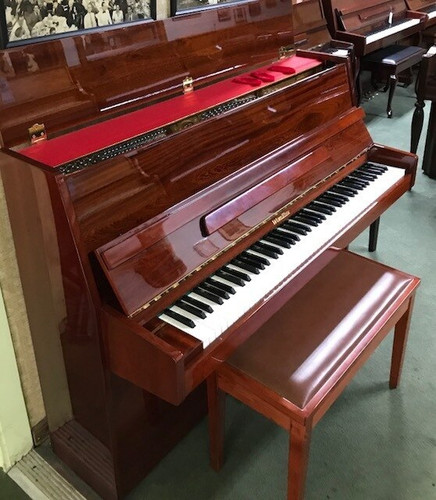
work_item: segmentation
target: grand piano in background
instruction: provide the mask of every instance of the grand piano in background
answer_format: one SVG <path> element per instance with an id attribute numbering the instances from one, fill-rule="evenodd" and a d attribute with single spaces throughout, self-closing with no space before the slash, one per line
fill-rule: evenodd
<path id="1" fill-rule="evenodd" d="M 161 21 L 17 48 L 0 54 L 13 63 L 30 54 L 41 70 L 29 72 L 23 64 L 2 81 L 2 107 L 11 117 L 2 130 L 1 170 L 22 270 L 22 279 L 30 314 L 40 315 L 49 296 L 65 306 L 65 316 L 58 320 L 74 418 L 50 433 L 54 451 L 104 498 L 121 498 L 206 414 L 204 379 L 330 260 L 329 247 L 345 247 L 414 184 L 416 155 L 375 144 L 364 125 L 364 111 L 355 107 L 347 59 L 328 52 L 292 52 L 294 37 L 290 2 L 265 1 L 220 7 Z M 51 102 L 42 82 L 57 70 L 74 90 L 66 94 L 61 114 L 57 97 Z M 45 122 L 48 140 L 28 146 L 27 130 L 38 118 Z M 15 89 L 16 78 L 26 79 L 41 112 Z M 31 264 L 43 254 L 47 257 L 48 284 L 33 278 L 38 266 Z M 43 234 L 37 238 L 35 227 L 40 226 Z"/>
<path id="2" fill-rule="evenodd" d="M 356 0 L 322 0 L 331 35 L 336 39 L 350 42 L 354 44 L 356 56 L 360 57 L 393 44 L 417 33 L 423 29 L 427 18 L 426 14 L 409 10 L 405 0 L 372 0 L 364 2 Z"/>

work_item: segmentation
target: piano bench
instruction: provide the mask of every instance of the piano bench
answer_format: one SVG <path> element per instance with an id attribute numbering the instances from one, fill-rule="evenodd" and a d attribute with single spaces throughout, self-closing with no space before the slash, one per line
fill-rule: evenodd
<path id="1" fill-rule="evenodd" d="M 387 109 L 387 114 L 388 118 L 392 118 L 392 101 L 397 82 L 397 75 L 405 70 L 410 69 L 421 61 L 423 55 L 426 51 L 423 48 L 415 46 L 408 46 L 392 45 L 376 51 L 363 57 L 360 62 L 360 71 L 366 70 L 371 71 L 373 87 L 376 87 L 375 82 L 375 74 L 380 73 L 388 80 L 384 92 L 389 89 Z"/>
<path id="2" fill-rule="evenodd" d="M 415 291 L 421 280 L 417 278 L 347 251 L 343 250 L 314 278 L 306 285 L 281 309 L 274 315 L 247 341 L 238 348 L 208 379 L 209 426 L 211 466 L 216 470 L 220 469 L 223 459 L 224 421 L 224 396 L 228 393 L 290 432 L 288 476 L 288 499 L 303 499 L 312 429 L 341 393 L 361 366 L 389 332 L 395 326 L 389 388 L 396 388 L 400 379 Z"/>

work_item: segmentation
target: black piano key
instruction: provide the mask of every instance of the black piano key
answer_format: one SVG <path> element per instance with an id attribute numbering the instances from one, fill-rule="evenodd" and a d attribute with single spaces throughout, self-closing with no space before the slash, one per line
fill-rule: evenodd
<path id="1" fill-rule="evenodd" d="M 244 252 L 236 257 L 240 260 L 250 265 L 255 267 L 260 270 L 262 270 L 266 267 L 263 263 L 258 260 L 253 258 L 252 254 L 248 252 Z"/>
<path id="2" fill-rule="evenodd" d="M 325 215 L 321 213 L 318 213 L 309 209 L 310 208 L 306 207 L 304 209 L 300 211 L 301 213 L 310 217 L 315 218 L 320 222 L 321 222 L 326 219 Z"/>
<path id="3" fill-rule="evenodd" d="M 244 281 L 249 282 L 251 281 L 251 277 L 247 274 L 237 270 L 231 268 L 227 266 L 224 266 L 222 269 L 228 273 L 243 280 Z"/>
<path id="4" fill-rule="evenodd" d="M 378 176 L 382 175 L 384 172 L 384 170 L 375 166 L 364 165 L 358 168 L 359 171 L 367 172 Z"/>
<path id="5" fill-rule="evenodd" d="M 199 286 L 200 288 L 205 290 L 221 298 L 226 300 L 230 298 L 230 297 L 229 293 L 224 290 L 220 287 L 217 287 L 208 283 L 207 284 L 207 279 L 206 281 L 201 283 Z"/>
<path id="6" fill-rule="evenodd" d="M 169 309 L 164 309 L 164 314 L 181 323 L 188 327 L 193 328 L 196 326 L 193 320 L 182 315 Z"/>
<path id="7" fill-rule="evenodd" d="M 309 226 L 299 223 L 296 221 L 289 220 L 282 223 L 283 227 L 303 236 L 308 235 L 306 234 L 312 230 Z"/>
<path id="8" fill-rule="evenodd" d="M 326 204 L 318 202 L 319 201 L 312 201 L 307 207 L 311 209 L 327 215 L 332 215 L 336 210 L 336 208 L 332 206 L 327 206 Z"/>
<path id="9" fill-rule="evenodd" d="M 196 307 L 197 308 L 209 313 L 213 313 L 213 308 L 208 304 L 189 296 L 185 296 L 180 299 L 184 301 L 182 302 L 188 303 Z"/>
<path id="10" fill-rule="evenodd" d="M 296 244 L 296 242 L 300 241 L 300 237 L 296 234 L 292 233 L 284 228 L 280 226 L 274 230 L 274 234 L 277 234 L 281 236 L 279 237 L 285 238 L 292 244 Z"/>
<path id="11" fill-rule="evenodd" d="M 344 200 L 340 200 L 332 197 L 327 194 L 321 195 L 323 196 L 318 197 L 318 200 L 330 205 L 330 206 L 334 206 L 338 208 L 342 207 L 344 204 Z"/>
<path id="12" fill-rule="evenodd" d="M 221 282 L 217 280 L 212 277 L 205 279 L 206 283 L 221 289 L 230 294 L 234 295 L 236 292 L 234 288 L 230 285 Z"/>
<path id="13" fill-rule="evenodd" d="M 250 258 L 251 259 L 264 265 L 264 266 L 268 266 L 270 265 L 270 261 L 264 257 L 258 255 L 251 252 L 244 252 L 244 254 L 248 254 Z"/>
<path id="14" fill-rule="evenodd" d="M 352 182 L 357 182 L 366 187 L 369 186 L 371 181 L 375 180 L 375 176 L 374 179 L 369 178 L 369 179 L 364 177 L 364 176 L 357 172 L 355 173 L 351 174 L 347 177 L 352 180 L 354 181 Z"/>
<path id="15" fill-rule="evenodd" d="M 358 169 L 357 169 L 350 175 L 354 178 L 355 177 L 368 182 L 372 182 L 377 179 L 378 176 L 372 173 Z"/>
<path id="16" fill-rule="evenodd" d="M 175 307 L 176 306 L 194 315 L 202 319 L 206 319 L 206 315 L 204 311 L 196 307 L 186 303 L 184 301 L 180 300 L 175 303 Z"/>
<path id="17" fill-rule="evenodd" d="M 317 222 L 312 219 L 305 216 L 301 215 L 297 213 L 293 216 L 292 216 L 291 220 L 301 222 L 310 226 L 316 227 L 318 226 L 318 222 Z"/>
<path id="18" fill-rule="evenodd" d="M 360 183 L 353 181 L 349 179 L 344 179 L 338 184 L 341 186 L 352 189 L 354 192 L 355 190 L 355 194 L 358 194 L 357 190 L 358 191 L 364 189 L 366 186 Z"/>
<path id="19" fill-rule="evenodd" d="M 291 248 L 291 243 L 289 243 L 285 238 L 281 239 L 280 236 L 276 236 L 271 234 L 268 234 L 263 237 L 264 238 L 262 239 L 266 241 L 287 249 Z"/>
<path id="20" fill-rule="evenodd" d="M 279 255 L 283 254 L 283 250 L 275 246 L 259 241 L 251 247 L 254 250 L 259 252 L 260 253 L 269 257 L 277 259 Z"/>
<path id="21" fill-rule="evenodd" d="M 222 269 L 216 272 L 216 275 L 228 281 L 240 286 L 245 286 L 245 281 L 241 278 L 227 272 Z"/>
<path id="22" fill-rule="evenodd" d="M 193 292 L 217 304 L 221 305 L 224 303 L 222 298 L 218 296 L 213 293 L 211 293 L 203 288 L 202 289 L 200 286 L 193 289 Z"/>
<path id="23" fill-rule="evenodd" d="M 255 274 L 259 274 L 260 273 L 259 268 L 253 265 L 236 258 L 231 263 L 240 268 Z"/>
<path id="24" fill-rule="evenodd" d="M 357 190 L 338 185 L 334 185 L 330 190 L 335 193 L 338 194 L 342 194 L 348 197 L 353 197 L 357 194 Z"/>
<path id="25" fill-rule="evenodd" d="M 347 203 L 349 200 L 349 196 L 346 195 L 342 193 L 337 190 L 334 191 L 333 188 L 331 188 L 325 193 L 329 196 L 335 197 L 336 200 L 342 201 L 343 204 Z"/>
<path id="26" fill-rule="evenodd" d="M 364 166 L 370 168 L 381 170 L 382 172 L 386 172 L 388 169 L 386 166 L 378 164 L 375 164 L 371 162 L 367 162 Z"/>

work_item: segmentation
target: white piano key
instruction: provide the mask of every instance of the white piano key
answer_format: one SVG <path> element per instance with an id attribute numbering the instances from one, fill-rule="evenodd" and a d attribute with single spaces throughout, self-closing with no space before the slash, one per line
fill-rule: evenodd
<path id="1" fill-rule="evenodd" d="M 407 29 L 420 23 L 420 18 L 414 18 L 403 22 L 389 28 L 387 28 L 376 33 L 371 34 L 366 37 L 366 45 L 370 44 L 383 38 L 394 34 Z"/>
<path id="2" fill-rule="evenodd" d="M 271 264 L 257 274 L 245 270 L 232 263 L 226 264 L 230 268 L 242 272 L 250 276 L 251 280 L 243 287 L 228 282 L 237 292 L 222 304 L 218 305 L 192 292 L 189 295 L 212 306 L 214 312 L 207 315 L 207 320 L 196 319 L 196 333 L 188 327 L 181 325 L 180 329 L 187 332 L 203 341 L 204 347 L 217 338 L 222 334 L 252 307 L 260 301 L 267 300 L 270 293 L 280 288 L 280 284 L 302 271 L 312 258 L 326 249 L 339 237 L 344 228 L 348 227 L 358 217 L 362 215 L 372 207 L 382 195 L 404 176 L 404 170 L 392 167 L 387 167 L 387 171 L 380 175 L 354 197 L 350 197 L 348 202 L 330 215 L 305 236 L 299 235 L 300 239 L 289 249 L 282 248 L 270 242 L 266 242 L 269 246 L 281 248 L 284 252 L 277 259 L 271 258 L 251 249 L 247 249 L 247 252 L 267 258 Z M 205 321 L 205 333 L 201 331 L 202 321 Z M 214 280 L 227 281 L 213 274 Z M 168 320 L 161 314 L 161 319 Z"/>

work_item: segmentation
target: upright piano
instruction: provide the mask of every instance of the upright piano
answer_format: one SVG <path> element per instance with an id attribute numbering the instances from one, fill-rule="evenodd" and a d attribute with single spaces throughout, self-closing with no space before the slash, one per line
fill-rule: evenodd
<path id="1" fill-rule="evenodd" d="M 418 75 L 416 85 L 417 102 L 415 104 L 415 109 L 412 120 L 411 137 L 411 151 L 416 153 L 423 126 L 424 114 L 425 100 L 431 101 L 431 105 L 428 124 L 422 167 L 425 173 L 431 178 L 436 179 L 436 81 L 436 44 L 423 56 Z"/>
<path id="2" fill-rule="evenodd" d="M 44 55 L 69 74 L 80 95 L 92 102 L 87 117 L 73 112 L 51 119 L 48 107 L 41 106 L 48 139 L 28 145 L 25 131 L 35 118 L 17 96 L 8 100 L 22 123 L 2 131 L 1 171 L 12 221 L 26 218 L 30 231 L 41 219 L 43 228 L 52 222 L 54 230 L 43 235 L 44 248 L 23 250 L 26 263 L 45 251 L 51 278 L 60 271 L 63 285 L 43 289 L 65 303 L 66 315 L 58 322 L 74 417 L 50 434 L 54 451 L 104 498 L 121 498 L 205 415 L 204 379 L 330 261 L 330 247 L 344 248 L 414 184 L 417 156 L 374 143 L 364 124 L 364 112 L 355 106 L 347 58 L 324 51 L 293 51 L 294 37 L 290 2 L 265 0 L 204 10 L 180 17 L 29 46 L 25 50 Z M 27 300 L 43 301 L 38 285 L 22 275 Z M 34 188 L 35 205 L 23 198 L 30 184 Z M 4 82 L 13 90 L 13 75 Z M 21 48 L 8 51 L 12 60 Z M 28 73 L 29 87 L 36 75 Z"/>
<path id="3" fill-rule="evenodd" d="M 406 0 L 409 8 L 414 11 L 418 11 L 423 13 L 427 15 L 427 19 L 425 29 L 422 34 L 425 41 L 427 41 L 430 45 L 436 42 L 436 2 L 433 0 Z"/>
<path id="4" fill-rule="evenodd" d="M 347 41 L 354 44 L 356 55 L 359 57 L 390 45 L 398 41 L 420 32 L 424 27 L 427 17 L 425 13 L 409 10 L 405 0 L 372 0 L 364 2 L 356 0 L 322 0 L 332 36 L 337 39 Z"/>

